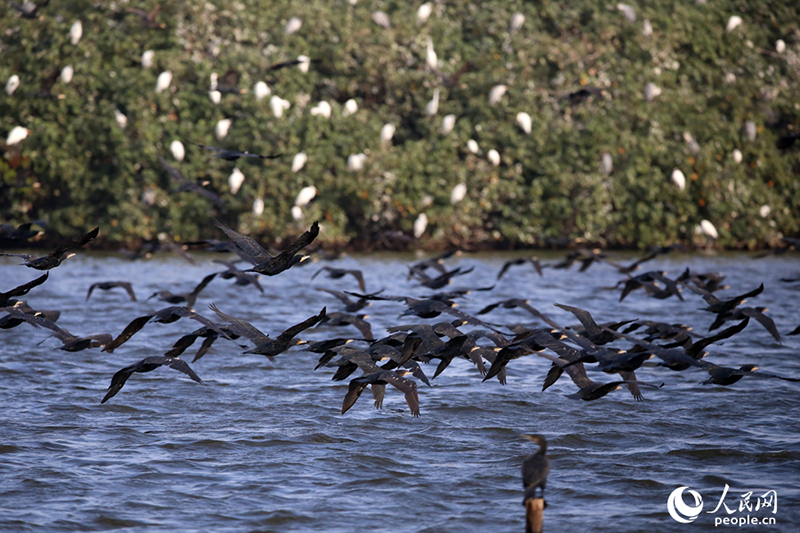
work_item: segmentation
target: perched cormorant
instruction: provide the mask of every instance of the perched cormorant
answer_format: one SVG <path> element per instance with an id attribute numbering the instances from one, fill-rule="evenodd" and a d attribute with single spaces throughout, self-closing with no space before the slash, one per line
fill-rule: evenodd
<path id="1" fill-rule="evenodd" d="M 546 480 L 550 470 L 550 460 L 546 457 L 547 445 L 545 437 L 538 435 L 523 434 L 522 437 L 526 438 L 537 444 L 539 448 L 535 453 L 527 457 L 523 463 L 522 468 L 522 479 L 525 490 L 525 494 L 523 502 L 536 497 L 536 488 L 540 489 L 540 498 L 544 498 L 544 492 L 546 484 Z"/>

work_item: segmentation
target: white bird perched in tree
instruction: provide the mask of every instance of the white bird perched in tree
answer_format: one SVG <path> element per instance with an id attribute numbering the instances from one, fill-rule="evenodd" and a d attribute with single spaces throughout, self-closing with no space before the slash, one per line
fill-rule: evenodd
<path id="1" fill-rule="evenodd" d="M 775 46 L 776 52 L 780 54 L 784 52 L 786 48 L 786 44 L 783 39 L 779 39 L 775 42 Z"/>
<path id="2" fill-rule="evenodd" d="M 218 75 L 215 71 L 210 74 L 210 85 L 209 87 L 211 91 L 213 91 L 217 90 L 218 86 Z"/>
<path id="3" fill-rule="evenodd" d="M 6 84 L 5 89 L 6 93 L 10 96 L 16 91 L 20 84 L 20 79 L 18 75 L 14 74 L 15 75 L 10 76 Z"/>
<path id="4" fill-rule="evenodd" d="M 254 89 L 254 94 L 257 101 L 259 101 L 271 94 L 271 91 L 265 82 L 260 81 L 255 84 Z"/>
<path id="5" fill-rule="evenodd" d="M 306 186 L 299 192 L 296 198 L 295 202 L 295 206 L 304 207 L 310 203 L 316 196 L 318 191 L 315 186 Z"/>
<path id="6" fill-rule="evenodd" d="M 216 105 L 218 105 L 221 101 L 221 99 L 222 95 L 220 91 L 216 90 L 210 90 L 208 93 L 210 100 Z"/>
<path id="7" fill-rule="evenodd" d="M 771 212 L 771 208 L 770 206 L 765 204 L 765 205 L 760 206 L 759 213 L 762 218 L 766 218 Z"/>
<path id="8" fill-rule="evenodd" d="M 154 50 L 147 50 L 142 53 L 141 61 L 142 67 L 147 68 L 151 68 L 153 64 L 154 60 Z"/>
<path id="9" fill-rule="evenodd" d="M 653 32 L 653 28 L 651 22 L 647 19 L 643 21 L 642 32 L 643 36 L 647 37 L 651 37 Z"/>
<path id="10" fill-rule="evenodd" d="M 710 221 L 703 219 L 700 223 L 700 228 L 703 234 L 713 239 L 718 239 L 718 233 L 714 225 Z"/>
<path id="11" fill-rule="evenodd" d="M 453 205 L 458 203 L 463 200 L 466 195 L 467 190 L 467 186 L 463 183 L 459 183 L 452 189 L 450 199 L 450 203 Z"/>
<path id="12" fill-rule="evenodd" d="M 263 214 L 265 207 L 264 199 L 260 197 L 254 200 L 252 208 L 252 214 L 257 217 L 261 216 Z"/>
<path id="13" fill-rule="evenodd" d="M 428 216 L 424 213 L 420 213 L 416 219 L 413 225 L 413 234 L 416 239 L 419 239 L 424 233 L 427 227 L 428 223 Z"/>
<path id="14" fill-rule="evenodd" d="M 490 149 L 487 153 L 487 157 L 490 162 L 495 166 L 499 166 L 501 162 L 501 158 L 499 153 L 494 149 Z"/>
<path id="15" fill-rule="evenodd" d="M 74 73 L 74 69 L 70 64 L 62 69 L 60 76 L 63 83 L 68 84 L 72 81 Z"/>
<path id="16" fill-rule="evenodd" d="M 512 34 L 516 33 L 520 29 L 521 29 L 525 21 L 525 17 L 523 13 L 517 12 L 512 17 L 509 26 L 509 33 Z"/>
<path id="17" fill-rule="evenodd" d="M 390 29 L 390 21 L 388 15 L 384 12 L 379 10 L 372 13 L 372 20 L 377 24 L 385 29 Z"/>
<path id="18" fill-rule="evenodd" d="M 382 144 L 386 144 L 390 143 L 394 135 L 396 128 L 393 124 L 387 122 L 382 128 L 380 134 L 380 139 Z"/>
<path id="19" fill-rule="evenodd" d="M 81 20 L 77 20 L 71 27 L 69 32 L 70 40 L 73 45 L 77 45 L 80 40 L 82 36 L 83 31 L 82 24 Z"/>
<path id="20" fill-rule="evenodd" d="M 727 23 L 726 27 L 726 31 L 731 32 L 743 23 L 743 19 L 740 17 L 735 15 L 730 17 Z"/>
<path id="21" fill-rule="evenodd" d="M 215 134 L 218 140 L 224 139 L 227 135 L 230 127 L 232 123 L 232 119 L 222 119 L 217 122 L 215 129 Z"/>
<path id="22" fill-rule="evenodd" d="M 358 171 L 362 170 L 367 157 L 363 152 L 359 154 L 352 154 L 348 157 L 347 164 L 348 168 L 352 171 Z"/>
<path id="23" fill-rule="evenodd" d="M 618 3 L 616 7 L 620 11 L 622 12 L 625 17 L 630 23 L 634 23 L 637 19 L 635 9 L 631 6 L 627 4 L 622 3 Z"/>
<path id="24" fill-rule="evenodd" d="M 645 87 L 644 92 L 644 98 L 646 102 L 651 102 L 663 92 L 656 84 L 652 82 L 648 82 Z"/>
<path id="25" fill-rule="evenodd" d="M 125 129 L 128 121 L 126 115 L 125 115 L 117 109 L 116 108 L 114 109 L 115 119 L 117 123 L 121 129 Z"/>
<path id="26" fill-rule="evenodd" d="M 735 163 L 739 164 L 743 160 L 743 156 L 742 152 L 738 149 L 734 149 L 732 153 L 732 156 Z"/>
<path id="27" fill-rule="evenodd" d="M 694 138 L 690 132 L 686 131 L 683 133 L 683 137 L 688 146 L 690 151 L 694 154 L 700 153 L 700 146 L 698 142 Z"/>
<path id="28" fill-rule="evenodd" d="M 432 13 L 433 7 L 430 2 L 426 2 L 421 5 L 420 6 L 417 11 L 417 22 L 420 24 L 425 23 Z"/>
<path id="29" fill-rule="evenodd" d="M 303 219 L 303 213 L 302 208 L 296 205 L 291 208 L 290 212 L 292 216 L 292 217 L 295 221 L 299 221 Z"/>
<path id="30" fill-rule="evenodd" d="M 479 147 L 477 142 L 473 139 L 469 139 L 467 142 L 467 150 L 473 154 L 477 154 L 479 151 Z"/>
<path id="31" fill-rule="evenodd" d="M 757 129 L 756 124 L 752 121 L 745 121 L 745 130 L 747 137 L 751 142 L 756 140 L 757 133 Z"/>
<path id="32" fill-rule="evenodd" d="M 291 35 L 297 32 L 301 28 L 302 24 L 302 20 L 297 17 L 290 18 L 285 27 L 285 35 Z"/>
<path id="33" fill-rule="evenodd" d="M 425 110 L 427 116 L 432 116 L 437 114 L 439 105 L 439 89 L 437 86 L 434 91 L 433 99 L 427 103 Z"/>
<path id="34" fill-rule="evenodd" d="M 443 135 L 449 134 L 454 128 L 456 121 L 456 116 L 452 114 L 448 114 L 443 118 L 442 123 L 441 130 L 440 130 Z"/>
<path id="35" fill-rule="evenodd" d="M 167 89 L 170 85 L 173 77 L 171 71 L 167 70 L 160 73 L 157 79 L 156 88 L 156 93 L 160 93 Z"/>
<path id="36" fill-rule="evenodd" d="M 682 192 L 685 188 L 686 180 L 684 173 L 679 169 L 674 169 L 671 175 L 671 180 Z"/>
<path id="37" fill-rule="evenodd" d="M 604 152 L 601 158 L 601 169 L 604 174 L 609 176 L 613 169 L 613 160 L 612 156 L 608 153 Z"/>
<path id="38" fill-rule="evenodd" d="M 426 62 L 431 69 L 437 69 L 438 63 L 438 58 L 436 53 L 434 49 L 432 40 L 429 36 L 425 38 L 427 39 L 426 57 Z"/>
<path id="39" fill-rule="evenodd" d="M 508 87 L 502 84 L 500 85 L 496 85 L 490 90 L 489 97 L 489 104 L 494 105 L 498 103 L 507 91 Z"/>
<path id="40" fill-rule="evenodd" d="M 526 134 L 530 134 L 532 129 L 532 122 L 531 118 L 529 114 L 525 112 L 519 112 L 516 116 L 516 121 L 519 126 Z"/>
<path id="41" fill-rule="evenodd" d="M 15 126 L 9 133 L 7 137 L 6 143 L 7 147 L 18 143 L 25 139 L 32 131 L 26 128 L 19 126 Z"/>
<path id="42" fill-rule="evenodd" d="M 325 118 L 330 118 L 332 111 L 332 109 L 329 103 L 325 101 L 320 101 L 317 106 L 311 108 L 310 113 L 315 116 L 321 116 Z"/>
<path id="43" fill-rule="evenodd" d="M 235 167 L 232 172 L 230 176 L 228 181 L 230 192 L 235 195 L 240 189 L 245 179 L 245 177 L 238 167 Z"/>
<path id="44" fill-rule="evenodd" d="M 173 140 L 170 145 L 170 150 L 175 160 L 179 162 L 183 162 L 185 155 L 185 149 L 183 143 L 179 140 Z"/>
<path id="45" fill-rule="evenodd" d="M 291 104 L 287 100 L 283 99 L 276 95 L 273 95 L 270 100 L 270 107 L 273 113 L 276 118 L 282 118 L 284 111 L 289 109 Z"/>
<path id="46" fill-rule="evenodd" d="M 345 117 L 355 114 L 358 110 L 358 106 L 357 102 L 353 99 L 349 99 L 344 103 L 344 108 L 341 114 Z"/>
<path id="47" fill-rule="evenodd" d="M 305 165 L 307 161 L 307 154 L 304 152 L 300 152 L 294 156 L 291 167 L 292 172 L 295 173 L 301 170 Z"/>
<path id="48" fill-rule="evenodd" d="M 309 56 L 301 55 L 297 57 L 298 64 L 298 69 L 303 73 L 307 73 L 309 69 L 310 65 L 310 60 Z"/>

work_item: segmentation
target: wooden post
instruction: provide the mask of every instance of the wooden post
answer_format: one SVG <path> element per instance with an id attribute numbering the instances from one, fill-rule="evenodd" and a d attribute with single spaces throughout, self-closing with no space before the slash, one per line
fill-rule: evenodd
<path id="1" fill-rule="evenodd" d="M 543 520 L 544 502 L 543 498 L 531 498 L 525 501 L 526 515 L 526 533 L 542 533 L 543 525 Z"/>

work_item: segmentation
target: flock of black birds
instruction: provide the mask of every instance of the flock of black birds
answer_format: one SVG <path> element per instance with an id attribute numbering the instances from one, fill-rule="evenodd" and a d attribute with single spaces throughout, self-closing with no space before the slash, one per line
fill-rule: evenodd
<path id="1" fill-rule="evenodd" d="M 102 404 L 118 394 L 130 376 L 168 366 L 187 375 L 194 381 L 203 382 L 181 355 L 199 338 L 204 339 L 192 362 L 206 354 L 221 336 L 249 354 L 260 354 L 271 360 L 297 345 L 320 356 L 316 369 L 324 367 L 334 369 L 333 381 L 351 380 L 340 412 L 346 413 L 369 385 L 377 408 L 381 408 L 387 384 L 402 392 L 413 416 L 421 415 L 416 379 L 429 386 L 456 359 L 471 360 L 484 381 L 495 378 L 505 385 L 507 366 L 520 357 L 535 355 L 550 363 L 542 384 L 545 391 L 566 373 L 578 389 L 571 397 L 592 402 L 625 385 L 636 401 L 643 399 L 642 388 L 659 388 L 665 384 L 638 380 L 635 372 L 645 365 L 679 371 L 702 369 L 709 377 L 702 383 L 729 386 L 744 378 L 777 379 L 796 382 L 800 379 L 760 371 L 752 364 L 734 368 L 711 362 L 707 356 L 711 345 L 740 333 L 752 321 L 759 323 L 778 344 L 783 338 L 765 308 L 743 306 L 747 298 L 755 298 L 765 290 L 763 283 L 731 298 L 714 294 L 728 288 L 721 273 L 693 273 L 687 268 L 673 280 L 662 271 L 634 272 L 659 255 L 670 253 L 671 248 L 656 249 L 628 265 L 615 262 L 600 250 L 578 249 L 562 260 L 545 264 L 532 256 L 508 261 L 498 270 L 497 281 L 516 268 L 530 268 L 541 277 L 547 268 L 564 269 L 580 263 L 581 272 L 598 263 L 609 265 L 626 277 L 618 283 L 621 301 L 634 291 L 642 290 L 651 298 L 703 299 L 705 311 L 714 317 L 710 332 L 731 321 L 735 324 L 701 338 L 688 325 L 639 319 L 599 323 L 586 309 L 555 303 L 558 307 L 574 315 L 579 324 L 565 327 L 520 297 L 491 302 L 472 315 L 458 309 L 458 300 L 474 292 L 492 292 L 494 286 L 466 289 L 443 290 L 456 278 L 470 273 L 474 267 L 448 269 L 444 261 L 458 252 L 450 252 L 408 265 L 408 276 L 427 289 L 438 291 L 423 297 L 384 294 L 383 289 L 368 293 L 362 271 L 322 266 L 310 278 L 323 274 L 333 280 L 352 278 L 359 291 L 343 291 L 322 287 L 316 289 L 340 301 L 344 310 L 328 312 L 326 307 L 273 338 L 241 318 L 226 313 L 213 303 L 207 307 L 216 316 L 210 320 L 193 309 L 202 290 L 218 276 L 263 292 L 257 275 L 275 276 L 310 261 L 301 251 L 312 244 L 321 230 L 316 222 L 296 239 L 287 239 L 283 250 L 273 254 L 252 239 L 215 220 L 215 224 L 230 240 L 201 243 L 209 250 L 236 253 L 238 261 L 213 260 L 226 269 L 206 275 L 190 292 L 156 291 L 148 299 L 156 298 L 171 305 L 133 319 L 116 337 L 108 333 L 77 336 L 56 325 L 60 311 L 36 311 L 20 298 L 47 281 L 50 271 L 98 236 L 99 227 L 41 256 L 6 253 L 0 255 L 22 257 L 24 266 L 45 272 L 42 276 L 0 294 L 0 329 L 9 329 L 24 323 L 51 331 L 67 352 L 99 347 L 110 354 L 150 323 L 171 323 L 187 317 L 203 326 L 179 338 L 166 354 L 149 356 L 115 372 Z M 404 322 L 385 328 L 389 335 L 376 339 L 366 315 L 357 313 L 375 302 L 397 302 L 405 306 Z M 321 325 L 349 327 L 349 333 L 319 341 L 299 340 L 299 334 Z M 102 281 L 89 285 L 86 300 L 97 290 L 124 289 L 132 302 L 137 300 L 132 284 L 124 281 Z M 527 323 L 502 324 L 486 321 L 485 317 L 497 309 L 517 309 Z M 594 381 L 587 373 L 586 365 L 596 365 L 601 372 L 615 376 L 609 381 Z M 421 365 L 436 362 L 436 367 L 430 380 Z M 16 227 L 23 241 L 31 225 Z M 243 271 L 235 265 L 242 260 L 253 266 Z M 246 338 L 253 346 L 238 344 Z M 416 319 L 437 319 L 433 324 Z M 800 326 L 788 334 L 800 334 Z M 362 375 L 350 377 L 360 369 Z"/>

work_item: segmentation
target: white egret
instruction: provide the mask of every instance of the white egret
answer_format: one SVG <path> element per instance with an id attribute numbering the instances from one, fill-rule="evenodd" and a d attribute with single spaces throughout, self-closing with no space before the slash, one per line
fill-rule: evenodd
<path id="1" fill-rule="evenodd" d="M 759 213 L 762 218 L 766 218 L 771 212 L 771 208 L 770 206 L 765 204 L 760 207 Z"/>
<path id="2" fill-rule="evenodd" d="M 743 160 L 743 156 L 742 152 L 738 149 L 734 149 L 732 153 L 732 156 L 735 163 L 739 164 Z"/>
<path id="3" fill-rule="evenodd" d="M 775 46 L 776 52 L 780 54 L 784 52 L 786 48 L 786 44 L 783 39 L 779 39 L 775 42 Z"/>
<path id="4" fill-rule="evenodd" d="M 743 19 L 740 17 L 735 15 L 730 17 L 727 23 L 726 27 L 726 31 L 731 32 L 743 23 Z"/>
<path id="5" fill-rule="evenodd" d="M 211 101 L 216 105 L 218 105 L 221 101 L 221 97 L 222 95 L 220 91 L 216 90 L 212 90 L 208 93 Z"/>
<path id="6" fill-rule="evenodd" d="M 260 197 L 254 200 L 252 208 L 252 214 L 257 217 L 261 216 L 263 214 L 265 207 L 264 199 Z"/>
<path id="7" fill-rule="evenodd" d="M 160 73 L 157 79 L 156 88 L 156 93 L 160 93 L 167 89 L 170 85 L 173 77 L 171 71 L 167 70 Z"/>
<path id="8" fill-rule="evenodd" d="M 304 152 L 300 152 L 294 156 L 291 167 L 292 172 L 295 173 L 301 170 L 305 165 L 307 161 L 307 154 Z"/>
<path id="9" fill-rule="evenodd" d="M 218 75 L 215 71 L 210 74 L 210 86 L 209 86 L 211 91 L 214 91 L 218 89 Z"/>
<path id="10" fill-rule="evenodd" d="M 438 87 L 434 89 L 434 95 L 432 100 L 428 102 L 425 109 L 426 115 L 431 116 L 435 115 L 438 111 L 439 101 L 439 89 Z"/>
<path id="11" fill-rule="evenodd" d="M 622 3 L 618 3 L 616 7 L 620 11 L 622 12 L 625 17 L 630 23 L 634 23 L 637 19 L 635 9 L 631 6 L 627 4 Z"/>
<path id="12" fill-rule="evenodd" d="M 26 128 L 19 126 L 15 126 L 9 133 L 7 137 L 6 143 L 7 147 L 18 143 L 25 139 L 32 131 Z"/>
<path id="13" fill-rule="evenodd" d="M 222 119 L 217 122 L 215 129 L 215 134 L 218 140 L 224 139 L 227 135 L 230 127 L 232 123 L 232 119 Z"/>
<path id="14" fill-rule="evenodd" d="M 682 192 L 685 188 L 686 180 L 684 173 L 679 169 L 674 169 L 671 175 L 671 180 Z"/>
<path id="15" fill-rule="evenodd" d="M 397 128 L 391 123 L 386 123 L 382 128 L 380 134 L 380 139 L 382 144 L 386 144 L 390 143 Z"/>
<path id="16" fill-rule="evenodd" d="M 265 82 L 260 81 L 255 84 L 254 89 L 254 94 L 257 101 L 261 100 L 265 97 L 270 95 L 271 91 Z"/>
<path id="17" fill-rule="evenodd" d="M 467 147 L 469 152 L 476 154 L 479 152 L 479 147 L 477 142 L 473 139 L 469 139 L 467 142 Z"/>
<path id="18" fill-rule="evenodd" d="M 297 56 L 298 66 L 299 70 L 303 73 L 307 73 L 309 69 L 310 65 L 310 57 L 303 55 Z"/>
<path id="19" fill-rule="evenodd" d="M 325 118 L 330 118 L 332 111 L 332 109 L 329 103 L 325 101 L 320 101 L 317 106 L 313 107 L 310 111 L 311 115 L 317 116 L 321 116 Z"/>
<path id="20" fill-rule="evenodd" d="M 452 114 L 448 114 L 443 118 L 442 123 L 441 130 L 440 130 L 443 135 L 449 134 L 454 128 L 456 121 L 456 116 Z"/>
<path id="21" fill-rule="evenodd" d="M 525 112 L 519 112 L 516 116 L 516 121 L 519 126 L 526 134 L 530 134 L 532 129 L 532 122 L 531 118 L 529 114 Z"/>
<path id="22" fill-rule="evenodd" d="M 318 191 L 315 186 L 306 186 L 299 192 L 296 198 L 295 202 L 295 206 L 304 207 L 310 203 L 316 196 Z"/>
<path id="23" fill-rule="evenodd" d="M 653 32 L 653 28 L 651 22 L 647 19 L 643 21 L 642 32 L 643 36 L 647 37 L 651 37 Z"/>
<path id="24" fill-rule="evenodd" d="M 358 106 L 357 102 L 353 99 L 349 99 L 344 103 L 344 108 L 341 114 L 345 117 L 355 114 L 358 110 Z"/>
<path id="25" fill-rule="evenodd" d="M 710 221 L 703 219 L 700 223 L 700 228 L 703 234 L 713 239 L 718 238 L 718 233 L 714 225 Z"/>
<path id="26" fill-rule="evenodd" d="M 292 216 L 292 217 L 295 221 L 299 221 L 303 219 L 303 212 L 301 207 L 296 205 L 291 208 L 290 212 Z"/>
<path id="27" fill-rule="evenodd" d="M 606 175 L 610 175 L 613 169 L 613 159 L 610 153 L 604 152 L 601 159 L 601 168 L 602 172 Z"/>
<path id="28" fill-rule="evenodd" d="M 756 140 L 757 133 L 757 129 L 756 124 L 752 121 L 745 121 L 745 130 L 747 137 L 751 142 Z"/>
<path id="29" fill-rule="evenodd" d="M 525 17 L 523 13 L 517 12 L 512 17 L 509 26 L 509 33 L 513 34 L 519 30 L 523 25 L 525 21 Z"/>
<path id="30" fill-rule="evenodd" d="M 499 153 L 494 149 L 490 149 L 487 153 L 487 157 L 490 162 L 495 166 L 499 166 L 501 162 L 501 158 Z"/>
<path id="31" fill-rule="evenodd" d="M 652 82 L 648 82 L 645 87 L 644 92 L 644 98 L 646 102 L 651 102 L 663 92 L 656 84 Z"/>
<path id="32" fill-rule="evenodd" d="M 436 69 L 438 65 L 438 58 L 436 53 L 434 49 L 432 40 L 428 35 L 427 39 L 426 62 L 431 69 Z"/>
<path id="33" fill-rule="evenodd" d="M 230 192 L 235 195 L 241 187 L 245 179 L 245 177 L 238 167 L 235 167 L 232 172 L 230 176 L 228 181 Z"/>
<path id="34" fill-rule="evenodd" d="M 451 192 L 450 201 L 452 205 L 456 204 L 463 200 L 466 195 L 467 187 L 465 183 L 460 183 L 454 187 Z"/>
<path id="35" fill-rule="evenodd" d="M 429 2 L 421 4 L 417 11 L 417 22 L 420 24 L 425 23 L 432 13 L 433 5 Z"/>
<path id="36" fill-rule="evenodd" d="M 185 156 L 185 149 L 183 143 L 179 140 L 173 140 L 170 145 L 170 150 L 175 160 L 179 162 L 183 161 Z"/>
<path id="37" fill-rule="evenodd" d="M 154 50 L 147 50 L 142 53 L 141 61 L 142 67 L 147 68 L 151 68 L 153 64 L 154 60 Z"/>
<path id="38" fill-rule="evenodd" d="M 424 233 L 427 227 L 428 223 L 428 216 L 424 213 L 420 213 L 416 219 L 413 225 L 413 234 L 415 238 L 419 239 Z"/>
<path id="39" fill-rule="evenodd" d="M 63 83 L 68 84 L 72 81 L 74 73 L 74 68 L 70 65 L 68 65 L 62 69 L 60 76 Z"/>
<path id="40" fill-rule="evenodd" d="M 290 18 L 285 27 L 285 34 L 288 35 L 294 34 L 296 32 L 301 28 L 302 24 L 301 18 L 296 17 Z"/>
<path id="41" fill-rule="evenodd" d="M 117 123 L 121 129 L 125 129 L 128 121 L 126 115 L 125 115 L 117 109 L 116 108 L 114 109 L 115 119 Z"/>
<path id="42" fill-rule="evenodd" d="M 388 15 L 384 12 L 379 10 L 372 13 L 372 20 L 377 24 L 385 29 L 390 29 L 390 21 Z"/>
<path id="43" fill-rule="evenodd" d="M 10 76 L 6 84 L 5 89 L 6 92 L 10 97 L 20 85 L 20 79 L 18 75 L 14 74 L 14 75 Z"/>
<path id="44" fill-rule="evenodd" d="M 347 164 L 348 168 L 352 171 L 358 171 L 362 170 L 367 157 L 363 152 L 359 154 L 352 154 L 348 157 Z"/>
<path id="45" fill-rule="evenodd" d="M 273 95 L 270 100 L 270 107 L 273 113 L 276 118 L 281 118 L 285 110 L 288 110 L 291 104 L 287 100 L 283 99 L 276 95 Z"/>
<path id="46" fill-rule="evenodd" d="M 69 32 L 70 40 L 73 45 L 77 45 L 80 40 L 82 36 L 83 31 L 82 24 L 81 20 L 77 20 L 71 27 Z"/>
<path id="47" fill-rule="evenodd" d="M 502 85 L 496 85 L 490 90 L 489 97 L 489 104 L 494 105 L 498 103 L 501 99 L 503 95 L 507 92 L 508 86 L 500 84 Z"/>

